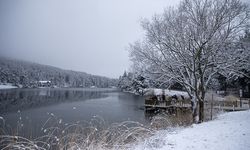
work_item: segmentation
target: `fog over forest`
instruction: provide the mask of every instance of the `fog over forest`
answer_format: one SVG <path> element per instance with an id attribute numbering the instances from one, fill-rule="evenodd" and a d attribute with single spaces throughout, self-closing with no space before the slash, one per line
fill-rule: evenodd
<path id="1" fill-rule="evenodd" d="M 81 71 L 97 75 L 101 75 L 109 77 L 117 78 L 122 74 L 124 70 L 128 70 L 130 65 L 127 48 L 129 44 L 142 37 L 143 33 L 139 23 L 142 18 L 150 18 L 152 14 L 162 12 L 165 7 L 171 6 L 177 4 L 178 0 L 174 1 L 168 0 L 104 0 L 93 0 L 89 1 L 85 0 L 76 0 L 72 1 L 66 0 L 50 0 L 36 1 L 24 0 L 20 1 L 10 0 L 4 0 L 0 2 L 0 56 L 6 56 L 43 64 L 77 71 Z"/>

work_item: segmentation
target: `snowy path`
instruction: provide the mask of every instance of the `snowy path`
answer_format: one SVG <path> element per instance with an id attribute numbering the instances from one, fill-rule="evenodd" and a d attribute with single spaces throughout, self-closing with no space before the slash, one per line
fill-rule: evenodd
<path id="1" fill-rule="evenodd" d="M 149 139 L 144 143 L 140 145 L 138 145 L 136 149 L 152 149 L 167 150 L 171 149 L 178 150 L 204 150 L 202 149 L 209 150 L 250 150 L 250 110 L 246 111 L 226 113 L 219 116 L 216 120 L 196 125 L 192 125 L 191 127 L 187 128 L 177 129 L 173 132 L 165 131 L 159 131 L 159 133 L 153 137 Z"/>

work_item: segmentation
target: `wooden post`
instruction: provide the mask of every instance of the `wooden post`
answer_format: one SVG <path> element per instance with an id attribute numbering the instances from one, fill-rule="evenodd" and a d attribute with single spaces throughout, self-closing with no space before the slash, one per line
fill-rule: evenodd
<path id="1" fill-rule="evenodd" d="M 239 92 L 240 96 L 240 108 L 242 108 L 242 97 L 243 95 L 242 90 L 241 88 Z"/>
<path id="2" fill-rule="evenodd" d="M 242 108 L 242 98 L 240 96 L 240 108 Z"/>
<path id="3" fill-rule="evenodd" d="M 233 111 L 235 111 L 235 105 L 233 105 Z"/>
<path id="4" fill-rule="evenodd" d="M 249 105 L 249 109 L 250 107 L 250 100 L 249 98 L 249 104 L 248 102 Z"/>
<path id="5" fill-rule="evenodd" d="M 212 94 L 211 106 L 211 110 L 210 113 L 211 111 L 210 117 L 212 121 L 213 115 L 213 94 Z"/>

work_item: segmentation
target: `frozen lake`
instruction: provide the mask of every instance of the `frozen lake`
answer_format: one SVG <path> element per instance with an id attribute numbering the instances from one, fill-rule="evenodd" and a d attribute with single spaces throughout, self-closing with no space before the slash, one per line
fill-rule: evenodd
<path id="1" fill-rule="evenodd" d="M 134 94 L 124 93 L 114 89 L 101 89 L 95 88 L 91 89 L 77 88 L 56 88 L 54 89 L 12 89 L 0 90 L 0 115 L 4 118 L 6 126 L 8 126 L 9 132 L 17 132 L 16 130 L 22 131 L 25 136 L 31 136 L 35 137 L 41 135 L 41 129 L 46 120 L 52 117 L 62 121 L 64 123 L 71 123 L 79 121 L 89 121 L 95 116 L 101 116 L 105 121 L 108 124 L 130 120 L 145 123 L 146 119 L 145 120 L 144 110 L 140 109 L 144 103 L 143 97 L 132 95 Z"/>

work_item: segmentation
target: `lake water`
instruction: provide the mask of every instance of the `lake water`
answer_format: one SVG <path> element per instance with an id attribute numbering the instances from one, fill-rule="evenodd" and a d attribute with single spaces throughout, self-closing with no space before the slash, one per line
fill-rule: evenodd
<path id="1" fill-rule="evenodd" d="M 52 117 L 64 123 L 70 123 L 84 120 L 89 121 L 95 116 L 99 116 L 103 118 L 107 124 L 108 124 L 130 120 L 145 123 L 146 121 L 143 108 L 141 109 L 144 103 L 143 97 L 121 92 L 115 89 L 101 89 L 95 88 L 91 89 L 75 88 L 57 88 L 53 89 L 16 89 L 0 90 L 0 116 L 4 118 L 6 128 L 9 130 L 6 132 L 17 132 L 18 128 L 22 129 L 24 136 L 40 136 L 41 128 L 48 119 Z M 3 127 L 3 121 L 1 121 Z"/>

